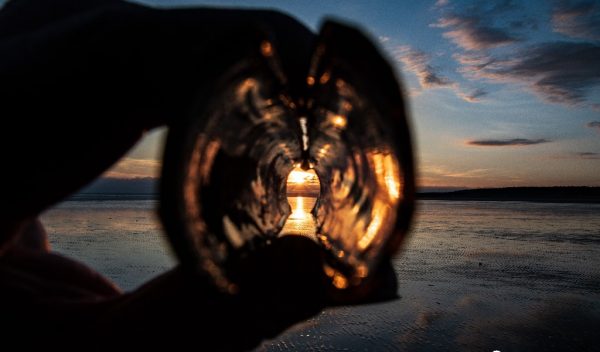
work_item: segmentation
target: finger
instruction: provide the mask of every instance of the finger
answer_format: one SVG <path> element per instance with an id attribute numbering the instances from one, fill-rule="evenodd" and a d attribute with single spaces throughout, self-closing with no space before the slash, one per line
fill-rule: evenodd
<path id="1" fill-rule="evenodd" d="M 124 2 L 95 2 L 92 8 L 73 6 L 71 1 L 60 1 L 52 11 L 56 16 L 33 16 L 23 9 L 15 14 L 5 9 L 4 19 L 12 17 L 33 22 L 25 25 L 14 19 L 0 29 L 0 54 L 4 58 L 0 64 L 0 94 L 3 98 L 0 109 L 5 131 L 10 131 L 13 138 L 0 140 L 0 149 L 6 165 L 11 165 L 11 172 L 3 173 L 0 180 L 0 208 L 8 210 L 5 219 L 22 219 L 32 216 L 93 180 L 123 155 L 140 137 L 143 131 L 158 125 L 168 124 L 186 114 L 200 91 L 209 94 L 215 78 L 244 54 L 243 49 L 248 37 L 259 27 L 267 27 L 280 36 L 281 51 L 290 72 L 300 71 L 295 68 L 308 63 L 299 53 L 308 52 L 312 34 L 295 20 L 275 12 L 189 9 L 175 10 L 156 10 Z"/>
<path id="2" fill-rule="evenodd" d="M 0 269 L 3 273 L 12 275 L 15 279 L 8 279 L 4 275 L 0 281 L 0 285 L 19 285 L 26 288 L 29 293 L 21 297 L 25 301 L 33 302 L 43 300 L 63 299 L 82 300 L 93 298 L 107 298 L 120 294 L 120 291 L 116 285 L 92 269 L 83 264 L 60 255 L 24 248 L 14 247 L 0 258 Z M 6 294 L 15 290 L 1 290 Z"/>
<path id="3" fill-rule="evenodd" d="M 270 337 L 274 336 L 293 324 L 316 314 L 325 307 L 328 282 L 323 271 L 323 252 L 315 242 L 303 236 L 285 236 L 274 240 L 271 244 L 257 250 L 233 264 L 232 275 L 239 285 L 239 295 L 245 303 L 248 311 L 255 317 L 257 324 L 253 325 L 254 334 Z"/>
<path id="4" fill-rule="evenodd" d="M 207 350 L 249 350 L 265 339 L 277 335 L 294 324 L 318 313 L 325 305 L 325 281 L 322 272 L 321 251 L 315 243 L 305 238 L 285 237 L 242 258 L 231 269 L 237 271 L 239 292 L 234 295 L 220 293 L 206 276 L 198 276 L 178 268 L 154 280 L 135 291 L 105 304 L 104 315 L 100 317 L 99 331 L 103 331 L 103 335 L 135 346 L 186 346 L 197 344 Z M 203 339 L 198 340 L 199 330 Z"/>
<path id="5" fill-rule="evenodd" d="M 36 218 L 25 225 L 25 226 L 19 235 L 17 239 L 17 245 L 24 248 L 35 251 L 46 252 L 50 251 L 50 245 L 48 241 L 46 230 L 40 220 Z"/>
<path id="6" fill-rule="evenodd" d="M 348 287 L 344 289 L 339 289 L 331 285 L 328 288 L 327 299 L 327 304 L 331 306 L 344 305 L 351 305 L 372 303 L 392 300 L 398 298 L 398 286 L 396 274 L 390 259 L 386 259 L 381 261 L 378 267 L 366 278 L 358 285 Z"/>

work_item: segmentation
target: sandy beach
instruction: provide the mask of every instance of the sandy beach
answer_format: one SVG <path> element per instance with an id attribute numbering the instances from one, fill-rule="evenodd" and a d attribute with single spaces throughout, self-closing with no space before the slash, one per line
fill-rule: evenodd
<path id="1" fill-rule="evenodd" d="M 264 342 L 257 351 L 294 351 L 298 350 L 333 351 L 533 351 L 592 351 L 598 349 L 597 327 L 600 319 L 600 205 L 514 202 L 444 201 L 419 201 L 417 216 L 410 239 L 393 263 L 399 280 L 399 299 L 379 304 L 325 309 L 320 315 L 293 327 L 275 339 Z M 125 289 L 133 289 L 157 274 L 176 264 L 153 212 L 156 201 L 111 201 L 67 201 L 44 214 L 43 221 L 47 227 L 54 250 L 82 260 L 112 279 Z"/>

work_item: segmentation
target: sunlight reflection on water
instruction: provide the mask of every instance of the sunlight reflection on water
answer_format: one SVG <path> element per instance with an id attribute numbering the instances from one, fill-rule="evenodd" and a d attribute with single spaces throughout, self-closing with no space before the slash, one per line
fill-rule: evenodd
<path id="1" fill-rule="evenodd" d="M 316 226 L 314 218 L 311 212 L 317 200 L 317 197 L 310 197 L 297 196 L 293 197 L 288 197 L 288 201 L 292 209 L 292 212 L 286 222 L 281 232 L 284 235 L 301 235 L 316 240 Z"/>
<path id="2" fill-rule="evenodd" d="M 403 251 L 393 262 L 399 282 L 398 293 L 401 299 L 377 304 L 329 308 L 318 315 L 292 327 L 275 338 L 263 342 L 255 351 L 342 350 L 471 350 L 475 351 L 510 350 L 591 350 L 597 340 L 596 327 L 600 321 L 600 231 L 600 204 L 563 204 L 516 202 L 496 202 L 420 201 L 412 234 Z M 157 204 L 153 201 L 68 201 L 46 212 L 42 217 L 55 251 L 85 262 L 109 277 L 126 290 L 134 289 L 147 280 L 175 266 L 175 261 L 154 211 Z M 302 232 L 314 223 L 289 217 L 285 230 Z M 309 215 L 317 197 L 302 197 L 303 212 Z M 287 197 L 293 209 L 299 203 L 297 197 Z"/>

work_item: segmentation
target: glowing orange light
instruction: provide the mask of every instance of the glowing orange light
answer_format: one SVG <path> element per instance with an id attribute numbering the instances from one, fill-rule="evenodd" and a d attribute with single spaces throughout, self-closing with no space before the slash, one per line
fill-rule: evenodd
<path id="1" fill-rule="evenodd" d="M 304 209 L 304 197 L 295 197 L 295 207 L 293 207 L 292 213 L 290 216 L 291 219 L 296 220 L 307 220 L 309 215 Z"/>
<path id="2" fill-rule="evenodd" d="M 343 128 L 346 126 L 347 122 L 347 120 L 345 116 L 341 115 L 334 115 L 331 119 L 331 123 L 335 126 L 339 128 Z"/>
<path id="3" fill-rule="evenodd" d="M 273 55 L 273 49 L 272 44 L 268 41 L 263 41 L 261 44 L 260 49 L 261 47 L 261 52 L 265 57 L 269 57 Z"/>
<path id="4" fill-rule="evenodd" d="M 361 278 L 365 278 L 368 274 L 369 271 L 367 266 L 363 264 L 362 264 L 358 266 L 356 271 L 356 275 Z"/>
<path id="5" fill-rule="evenodd" d="M 335 287 L 339 289 L 344 289 L 348 287 L 348 280 L 342 274 L 338 273 L 336 273 L 333 278 L 333 280 L 332 282 Z"/>
<path id="6" fill-rule="evenodd" d="M 328 71 L 321 76 L 319 81 L 321 85 L 322 84 L 326 84 L 330 79 L 330 72 Z"/>
<path id="7" fill-rule="evenodd" d="M 300 235 L 305 236 L 317 241 L 316 234 L 316 226 L 313 214 L 311 212 L 316 203 L 320 188 L 319 180 L 314 170 L 303 170 L 298 166 L 289 173 L 287 180 L 287 198 L 291 208 L 291 212 L 281 232 L 282 235 Z"/>
<path id="8" fill-rule="evenodd" d="M 402 189 L 402 185 L 400 181 L 400 173 L 398 164 L 394 157 L 389 153 L 370 153 L 368 156 L 375 172 L 378 184 L 385 190 L 386 190 L 388 195 L 393 202 L 397 201 L 400 197 Z"/>
<path id="9" fill-rule="evenodd" d="M 379 233 L 381 229 L 383 224 L 383 220 L 388 216 L 388 209 L 384 206 L 379 203 L 376 203 L 377 207 L 374 207 L 373 212 L 373 216 L 368 226 L 366 231 L 363 236 L 359 239 L 358 243 L 358 247 L 363 250 L 369 246 Z"/>
<path id="10" fill-rule="evenodd" d="M 305 171 L 301 169 L 295 169 L 290 172 L 287 182 L 292 183 L 301 184 L 309 182 L 313 182 L 317 181 L 317 177 L 313 170 L 312 172 Z"/>
<path id="11" fill-rule="evenodd" d="M 342 109 L 346 112 L 350 112 L 352 109 L 353 108 L 351 103 L 347 101 L 343 101 L 341 105 Z"/>

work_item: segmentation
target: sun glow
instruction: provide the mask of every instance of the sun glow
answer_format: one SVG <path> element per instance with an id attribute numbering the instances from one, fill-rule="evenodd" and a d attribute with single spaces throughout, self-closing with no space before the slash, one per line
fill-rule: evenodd
<path id="1" fill-rule="evenodd" d="M 309 214 L 304 210 L 304 197 L 295 197 L 296 200 L 295 205 L 293 208 L 292 213 L 290 216 L 291 219 L 302 220 L 306 220 Z"/>
<path id="2" fill-rule="evenodd" d="M 316 240 L 316 230 L 314 217 L 312 211 L 317 201 L 320 189 L 320 185 L 318 177 L 314 170 L 304 170 L 300 168 L 295 168 L 289 174 L 287 180 L 287 199 L 291 209 L 291 212 L 281 232 L 282 235 L 302 235 Z"/>
<path id="3" fill-rule="evenodd" d="M 317 181 L 317 177 L 314 171 L 305 171 L 301 169 L 297 168 L 297 169 L 292 170 L 289 175 L 287 181 L 289 185 L 289 183 L 302 184 L 310 182 L 314 182 Z"/>

